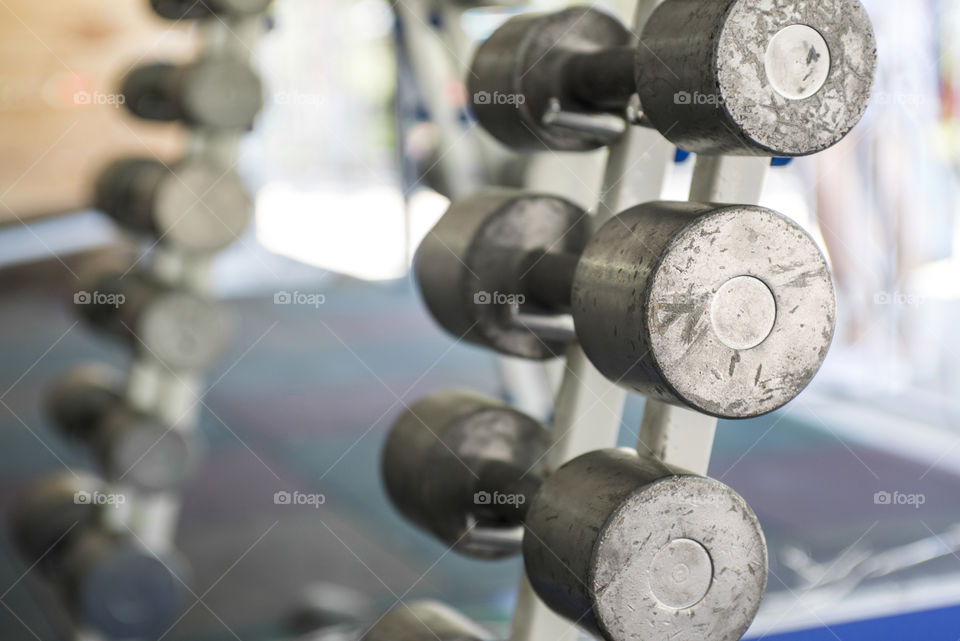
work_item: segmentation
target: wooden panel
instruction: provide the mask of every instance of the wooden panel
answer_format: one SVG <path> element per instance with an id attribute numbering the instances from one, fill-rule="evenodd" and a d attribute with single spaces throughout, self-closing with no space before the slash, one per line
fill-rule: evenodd
<path id="1" fill-rule="evenodd" d="M 0 4 L 0 225 L 89 206 L 92 184 L 100 168 L 113 159 L 133 154 L 175 159 L 185 143 L 184 131 L 177 125 L 143 122 L 127 114 L 115 93 L 121 78 L 140 62 L 165 59 L 181 61 L 193 56 L 195 43 L 187 24 L 167 22 L 153 15 L 146 0 L 3 0 Z"/>

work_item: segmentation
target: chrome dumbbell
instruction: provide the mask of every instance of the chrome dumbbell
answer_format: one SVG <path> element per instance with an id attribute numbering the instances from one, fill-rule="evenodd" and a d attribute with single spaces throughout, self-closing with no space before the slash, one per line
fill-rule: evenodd
<path id="1" fill-rule="evenodd" d="M 539 359 L 560 355 L 574 333 L 590 360 L 608 378 L 643 394 L 724 418 L 745 418 L 773 411 L 798 395 L 817 372 L 831 343 L 835 319 L 835 296 L 829 266 L 814 241 L 796 223 L 764 207 L 656 201 L 634 207 L 609 220 L 591 236 L 587 213 L 562 198 L 505 191 L 474 196 L 454 203 L 419 246 L 414 272 L 426 305 L 438 323 L 454 336 L 511 355 Z M 571 314 L 573 329 L 558 337 L 553 321 L 560 315 Z"/>
<path id="2" fill-rule="evenodd" d="M 102 172 L 97 181 L 95 199 L 96 206 L 128 230 L 149 234 L 161 241 L 192 252 L 216 252 L 238 239 L 248 227 L 252 213 L 252 202 L 237 173 L 210 160 L 198 159 L 187 160 L 169 167 L 157 161 L 143 158 L 130 158 L 113 163 Z"/>
<path id="3" fill-rule="evenodd" d="M 875 39 L 868 15 L 857 0 L 771 0 L 760 3 L 753 0 L 663 0 L 646 23 L 638 43 L 629 30 L 617 20 L 593 8 L 579 7 L 548 14 L 525 14 L 511 18 L 477 49 L 467 81 L 479 124 L 503 143 L 515 149 L 587 150 L 609 143 L 623 131 L 623 118 L 653 127 L 675 144 L 693 153 L 796 156 L 819 152 L 841 140 L 860 120 L 871 95 L 876 64 Z"/>
<path id="4" fill-rule="evenodd" d="M 188 64 L 180 66 L 164 63 L 155 63 L 138 67 L 124 78 L 121 90 L 127 107 L 134 115 L 147 119 L 165 121 L 179 120 L 191 126 L 219 129 L 244 129 L 250 127 L 262 106 L 262 84 L 260 78 L 245 62 L 225 56 L 208 56 Z"/>
<path id="5" fill-rule="evenodd" d="M 213 302 L 191 292 L 175 289 L 138 275 L 110 274 L 92 283 L 87 291 L 79 292 L 75 297 L 86 319 L 96 328 L 124 339 L 139 353 L 159 362 L 169 369 L 186 371 L 202 369 L 212 365 L 225 347 L 228 318 Z"/>
<path id="6" fill-rule="evenodd" d="M 728 641 L 739 639 L 757 612 L 766 583 L 767 559 L 764 537 L 753 511 L 739 495 L 723 484 L 624 449 L 599 450 L 576 458 L 544 477 L 540 465 L 546 455 L 546 431 L 536 421 L 497 402 L 452 391 L 419 400 L 402 413 L 388 435 L 382 457 L 383 478 L 391 501 L 406 517 L 460 552 L 487 558 L 501 557 L 522 548 L 527 577 L 537 594 L 552 609 L 608 641 L 634 640 L 639 633 L 652 641 L 694 638 Z M 522 544 L 516 545 L 522 525 Z"/>

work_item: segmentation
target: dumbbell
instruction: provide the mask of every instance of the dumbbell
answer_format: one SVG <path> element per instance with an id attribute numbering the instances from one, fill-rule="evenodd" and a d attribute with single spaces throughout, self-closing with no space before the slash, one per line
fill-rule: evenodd
<path id="1" fill-rule="evenodd" d="M 118 496 L 105 493 L 102 486 L 94 479 L 67 475 L 46 480 L 23 495 L 11 512 L 11 522 L 14 538 L 27 563 L 37 566 L 45 578 L 53 583 L 76 618 L 111 639 L 151 639 L 163 634 L 178 616 L 184 602 L 183 563 L 176 554 L 155 555 L 144 548 L 133 536 L 111 531 L 103 523 L 105 510 L 113 509 Z"/>
<path id="2" fill-rule="evenodd" d="M 264 12 L 270 4 L 272 0 L 150 0 L 151 5 L 155 12 L 162 17 L 174 20 L 211 18 L 216 16 L 225 17 L 237 17 L 255 15 Z"/>
<path id="3" fill-rule="evenodd" d="M 245 62 L 227 56 L 207 56 L 197 61 L 181 66 L 165 63 L 154 63 L 138 67 L 123 79 L 122 90 L 126 106 L 136 116 L 147 119 L 165 121 L 179 120 L 191 126 L 219 129 L 242 129 L 250 127 L 262 106 L 262 86 L 260 78 Z"/>
<path id="4" fill-rule="evenodd" d="M 252 203 L 243 183 L 235 172 L 209 160 L 196 159 L 183 161 L 169 168 L 160 162 L 144 158 L 128 158 L 113 163 L 102 172 L 97 180 L 95 198 L 96 207 L 129 230 L 148 234 L 192 252 L 215 252 L 235 241 L 247 228 L 252 214 Z"/>
<path id="5" fill-rule="evenodd" d="M 633 207 L 608 221 L 591 237 L 588 216 L 576 205 L 557 197 L 499 190 L 455 201 L 418 248 L 414 270 L 425 303 L 439 324 L 454 336 L 514 356 L 543 360 L 561 354 L 567 344 L 518 320 L 521 316 L 571 313 L 576 337 L 591 361 L 608 378 L 635 391 L 719 417 L 746 418 L 774 410 L 798 395 L 815 374 L 829 349 L 834 327 L 835 297 L 830 270 L 814 241 L 794 222 L 768 209 L 752 206 L 657 201 Z"/>
<path id="6" fill-rule="evenodd" d="M 145 413 L 133 409 L 123 400 L 122 391 L 123 380 L 119 372 L 101 364 L 91 364 L 77 367 L 67 372 L 55 382 L 46 402 L 49 416 L 65 434 L 89 446 L 94 453 L 107 480 L 127 484 L 141 491 L 168 491 L 180 487 L 188 477 L 194 458 L 194 446 L 184 433 Z"/>
<path id="7" fill-rule="evenodd" d="M 106 275 L 94 282 L 88 291 L 78 293 L 75 298 L 81 305 L 82 312 L 92 326 L 108 333 L 124 338 L 137 351 L 160 362 L 170 369 L 181 371 L 199 370 L 210 366 L 220 354 L 226 343 L 227 317 L 213 302 L 194 293 L 170 287 L 143 276 L 131 273 L 126 276 L 115 274 Z"/>
<path id="8" fill-rule="evenodd" d="M 437 601 L 421 600 L 408 603 L 401 603 L 392 609 L 367 630 L 360 641 L 492 641 L 493 637 L 484 629 L 455 610 Z"/>
<path id="9" fill-rule="evenodd" d="M 457 392 L 442 392 L 416 402 L 401 414 L 388 434 L 382 456 L 383 479 L 390 498 L 403 515 L 458 551 L 491 559 L 506 554 L 488 547 L 477 550 L 465 545 L 475 528 L 509 531 L 523 524 L 522 550 L 526 572 L 533 588 L 549 607 L 607 641 L 695 639 L 738 640 L 757 612 L 766 582 L 767 562 L 765 541 L 755 514 L 740 496 L 720 482 L 691 473 L 626 449 L 599 450 L 577 457 L 544 478 L 540 465 L 547 452 L 544 428 L 533 419 L 495 401 Z"/>
<path id="10" fill-rule="evenodd" d="M 616 19 L 594 8 L 576 7 L 553 13 L 515 16 L 505 23 L 476 51 L 467 82 L 479 124 L 503 143 L 521 151 L 542 149 L 584 151 L 611 143 L 612 135 L 596 115 L 630 113 L 634 122 L 651 126 L 676 145 L 692 153 L 713 154 L 800 156 L 824 150 L 843 138 L 861 118 L 871 94 L 876 63 L 875 39 L 868 15 L 857 0 L 770 0 L 764 3 L 753 0 L 664 0 L 647 20 L 638 44 L 629 30 Z"/>

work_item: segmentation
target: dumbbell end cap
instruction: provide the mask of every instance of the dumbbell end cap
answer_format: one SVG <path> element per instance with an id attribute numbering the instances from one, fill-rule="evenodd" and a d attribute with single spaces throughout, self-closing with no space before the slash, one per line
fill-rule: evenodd
<path id="1" fill-rule="evenodd" d="M 252 214 L 252 202 L 240 178 L 234 171 L 209 162 L 187 161 L 175 166 L 158 185 L 154 198 L 155 225 L 158 235 L 165 241 L 192 252 L 206 253 L 219 251 L 237 240 L 248 227 Z"/>
<path id="2" fill-rule="evenodd" d="M 815 241 L 795 222 L 771 210 L 756 206 L 652 201 L 626 211 L 600 229 L 578 265 L 573 292 L 573 313 L 582 347 L 593 364 L 609 378 L 642 393 L 720 418 L 743 419 L 769 413 L 795 398 L 815 376 L 829 349 L 834 332 L 836 301 L 830 269 Z"/>
<path id="3" fill-rule="evenodd" d="M 609 641 L 633 640 L 636 630 L 646 630 L 650 641 L 667 641 L 678 638 L 706 638 L 718 641 L 736 641 L 743 635 L 758 610 L 766 584 L 767 570 L 766 544 L 757 517 L 739 495 L 721 483 L 704 477 L 679 475 L 665 478 L 629 497 L 608 521 L 601 533 L 591 569 L 590 582 L 597 625 Z M 648 538 L 637 542 L 636 532 L 654 533 Z M 689 520 L 677 516 L 685 511 L 692 512 Z"/>
<path id="4" fill-rule="evenodd" d="M 214 128 L 233 129 L 243 129 L 252 125 L 263 104 L 263 89 L 261 79 L 248 64 L 231 58 L 211 57 L 196 62 L 188 68 L 187 79 L 184 84 L 183 95 L 179 98 L 185 112 L 194 123 Z"/>
<path id="5" fill-rule="evenodd" d="M 719 59 L 729 61 L 720 70 L 720 84 L 726 103 L 726 110 L 742 128 L 747 137 L 766 155 L 801 156 L 820 152 L 836 144 L 856 126 L 868 105 L 872 91 L 877 61 L 875 37 L 869 17 L 858 0 L 829 0 L 778 1 L 774 12 L 752 1 L 740 0 L 732 10 L 719 44 Z M 733 61 L 743 59 L 745 43 L 761 63 L 759 73 L 745 73 Z"/>
<path id="6" fill-rule="evenodd" d="M 177 577 L 176 561 L 157 557 L 133 545 L 123 545 L 107 554 L 85 574 L 78 587 L 78 600 L 79 614 L 85 622 L 112 638 L 154 638 L 163 633 L 174 621 L 182 606 L 184 587 Z"/>
<path id="7" fill-rule="evenodd" d="M 171 290 L 163 292 L 151 301 L 140 317 L 136 329 L 137 335 L 136 344 L 152 356 L 176 370 L 194 370 L 208 367 L 218 358 L 225 347 L 229 329 L 229 318 L 220 307 L 208 299 L 185 291 Z"/>
<path id="8" fill-rule="evenodd" d="M 868 14 L 857 0 L 771 0 L 762 4 L 751 0 L 730 0 L 702 5 L 680 2 L 662 3 L 648 21 L 637 54 L 637 84 L 646 117 L 676 145 L 693 153 L 790 157 L 810 155 L 825 150 L 842 140 L 861 119 L 871 96 L 877 63 L 876 40 Z M 672 25 L 696 23 L 693 35 L 677 36 Z M 703 65 L 713 65 L 705 75 Z"/>
<path id="9" fill-rule="evenodd" d="M 836 311 L 835 293 L 829 266 L 813 240 L 798 224 L 772 211 L 752 206 L 723 206 L 689 226 L 676 240 L 653 277 L 647 318 L 653 357 L 666 383 L 679 398 L 699 411 L 722 418 L 749 418 L 771 412 L 793 399 L 807 386 L 821 366 L 832 340 Z"/>

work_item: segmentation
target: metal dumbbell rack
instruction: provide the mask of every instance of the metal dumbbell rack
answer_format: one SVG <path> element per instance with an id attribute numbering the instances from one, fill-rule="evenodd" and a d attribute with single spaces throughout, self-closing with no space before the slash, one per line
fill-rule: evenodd
<path id="1" fill-rule="evenodd" d="M 626 393 L 598 371 L 575 342 L 566 350 L 564 375 L 555 406 L 554 420 L 550 431 L 551 445 L 546 460 L 548 472 L 585 453 L 615 446 L 622 424 L 621 416 Z M 596 228 L 617 213 L 640 204 L 659 199 L 673 148 L 660 133 L 644 127 L 669 110 L 664 97 L 650 93 L 650 82 L 642 102 L 660 113 L 650 114 L 628 110 L 627 128 L 610 147 L 601 198 L 595 216 Z M 717 422 L 715 417 L 648 397 L 637 438 L 637 451 L 687 471 L 705 475 L 709 464 Z M 707 137 L 696 163 L 689 194 L 689 202 L 756 204 L 760 196 L 769 161 L 769 156 L 727 156 L 730 145 Z M 521 581 L 510 641 L 553 641 L 557 639 L 576 639 L 580 633 L 572 622 L 557 615 L 540 600 L 525 575 Z M 837 24 L 857 21 L 863 40 L 852 46 L 851 56 L 867 62 L 854 72 L 862 84 L 853 91 L 855 106 L 840 108 L 849 124 L 836 130 L 813 133 L 803 144 L 819 141 L 803 150 L 784 144 L 785 155 L 805 155 L 835 144 L 860 117 L 870 90 L 872 33 L 854 9 L 853 16 L 837 14 Z M 781 82 L 791 73 L 769 63 L 772 49 L 774 62 L 785 58 L 772 44 L 808 47 L 817 61 L 823 52 L 817 36 L 809 42 L 802 41 L 813 28 L 783 28 L 771 41 L 766 65 L 769 81 L 782 96 L 798 102 L 818 91 L 827 82 L 825 74 L 810 93 L 803 93 L 810 87 L 788 87 Z M 488 113 L 478 115 L 490 125 L 491 133 L 509 145 L 520 139 L 518 146 L 535 146 L 543 137 L 560 149 L 582 149 L 580 141 L 553 140 L 548 130 L 537 122 L 523 123 L 525 131 L 513 122 L 497 121 L 493 107 L 474 105 Z M 474 86 L 488 94 L 505 85 L 522 94 L 524 74 L 517 74 L 508 62 L 498 63 L 505 56 L 492 53 L 487 64 L 499 77 L 491 79 L 474 72 Z M 582 56 L 584 65 L 596 65 L 596 76 L 582 75 L 589 84 L 596 78 L 610 95 L 623 90 L 621 65 L 610 77 L 602 78 L 604 62 L 618 58 L 623 61 L 626 50 L 597 54 L 591 61 Z M 534 48 L 532 65 L 539 63 L 550 51 L 537 58 L 538 49 L 576 26 L 579 14 L 568 14 L 542 30 L 540 41 L 531 36 L 523 43 Z M 557 110 L 555 122 L 587 132 L 587 136 L 607 134 L 605 121 Z M 639 0 L 632 23 L 634 35 L 641 33 L 660 1 Z M 505 54 L 511 47 L 511 38 L 519 38 L 522 21 L 507 29 L 493 50 Z M 454 315 L 440 321 L 448 328 L 465 329 L 471 319 Z M 757 137 L 749 142 L 755 155 L 774 148 Z M 813 125 L 813 119 L 821 115 L 792 112 L 795 123 Z M 832 73 L 834 62 L 814 64 L 813 72 Z M 698 19 L 721 5 L 703 11 L 699 17 L 690 3 L 685 19 Z M 425 293 L 434 316 L 443 316 L 443 310 Z M 693 125 L 688 132 L 673 134 L 681 139 L 704 121 L 681 125 L 680 129 Z M 462 233 L 470 229 L 467 215 L 458 218 Z M 499 339 L 488 336 L 477 342 L 496 343 Z M 812 10 L 812 5 L 799 2 L 803 11 Z M 736 123 L 724 127 L 732 134 Z M 621 134 L 612 125 L 609 134 Z M 836 83 L 838 75 L 831 75 L 830 83 Z M 535 106 L 530 113 L 540 114 Z M 641 49 L 640 56 L 650 58 Z M 437 291 L 451 292 L 438 286 Z"/>
<path id="2" fill-rule="evenodd" d="M 136 349 L 136 355 L 129 369 L 122 400 L 133 410 L 157 418 L 172 430 L 195 434 L 203 401 L 203 377 L 201 371 L 173 369 L 148 349 Z M 177 21 L 199 19 L 198 31 L 201 42 L 201 56 L 236 61 L 248 66 L 262 26 L 262 14 L 269 2 L 262 2 L 255 9 L 251 3 L 211 2 L 209 9 L 205 3 L 184 3 L 177 0 L 154 0 L 151 5 L 163 16 Z M 139 492 L 125 484 L 121 476 L 108 490 L 126 496 L 122 509 L 107 511 L 110 528 L 122 534 L 128 533 L 152 553 L 160 555 L 172 550 L 179 515 L 181 499 L 177 491 Z M 148 259 L 142 267 L 139 260 L 124 275 L 136 269 L 139 275 L 172 291 L 186 292 L 206 300 L 210 298 L 211 268 L 215 253 L 180 245 L 177 240 L 159 233 L 150 246 Z M 206 127 L 193 124 L 189 133 L 188 149 L 182 161 L 205 160 L 232 171 L 235 164 L 239 141 L 246 127 Z M 100 635 L 78 622 L 78 638 L 97 639 Z M 191 193 L 195 206 L 210 208 L 203 200 L 207 193 Z M 172 169 L 164 164 L 164 169 L 174 175 L 186 191 L 192 190 Z M 219 88 L 229 78 L 216 80 Z M 190 4 L 192 13 L 181 14 Z M 210 216 L 217 217 L 211 209 Z"/>
<path id="3" fill-rule="evenodd" d="M 133 407 L 161 418 L 174 428 L 192 432 L 196 429 L 202 404 L 203 380 L 201 372 L 174 372 L 147 353 L 136 358 L 130 369 L 126 395 L 127 402 Z M 156 281 L 206 297 L 210 295 L 210 270 L 214 255 L 190 253 L 169 243 L 165 244 L 158 240 L 153 249 L 151 263 L 147 269 Z M 260 15 L 255 15 L 223 20 L 218 16 L 204 20 L 201 29 L 202 55 L 224 56 L 248 63 L 259 35 Z M 180 501 L 178 495 L 158 494 L 136 500 L 134 513 L 128 515 L 126 524 L 150 547 L 166 548 L 173 543 Z M 186 158 L 210 159 L 226 167 L 234 167 L 239 141 L 244 132 L 195 127 L 191 129 Z"/>

